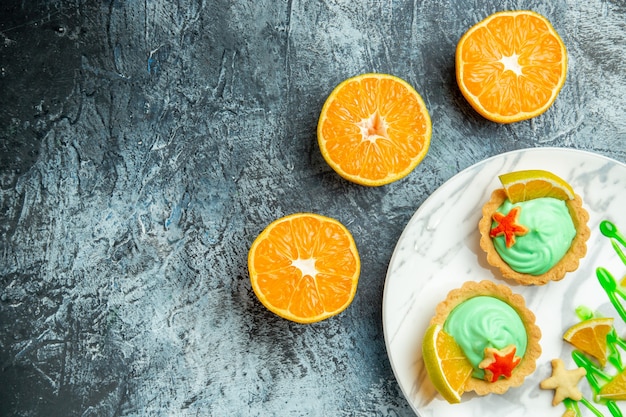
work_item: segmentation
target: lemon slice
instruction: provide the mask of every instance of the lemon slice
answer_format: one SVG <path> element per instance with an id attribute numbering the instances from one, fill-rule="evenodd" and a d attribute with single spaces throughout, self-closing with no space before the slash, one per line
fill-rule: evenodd
<path id="1" fill-rule="evenodd" d="M 433 324 L 426 331 L 423 341 L 422 350 L 425 366 L 430 379 L 434 386 L 444 399 L 450 403 L 459 403 L 467 381 L 470 378 L 473 371 L 473 367 L 459 346 L 451 335 L 447 334 L 439 324 Z"/>
<path id="2" fill-rule="evenodd" d="M 568 342 L 585 353 L 596 358 L 603 367 L 606 363 L 607 357 L 607 342 L 606 337 L 613 327 L 613 318 L 592 318 L 581 322 L 569 328 L 562 337 Z"/>
<path id="3" fill-rule="evenodd" d="M 598 394 L 598 398 L 609 400 L 613 400 L 617 401 L 626 399 L 626 371 L 623 371 L 617 375 L 609 382 L 602 386 Z"/>
<path id="4" fill-rule="evenodd" d="M 543 197 L 549 197 L 564 200 L 573 200 L 575 196 L 573 188 L 564 180 L 551 172 L 543 170 L 521 170 L 500 175 L 499 178 L 511 203 L 517 203 Z"/>

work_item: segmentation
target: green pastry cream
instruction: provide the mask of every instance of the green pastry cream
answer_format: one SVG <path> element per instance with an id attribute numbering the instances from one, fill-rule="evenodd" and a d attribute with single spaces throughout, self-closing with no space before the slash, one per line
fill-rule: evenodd
<path id="1" fill-rule="evenodd" d="M 485 348 L 489 347 L 499 349 L 503 349 L 512 344 L 516 346 L 516 356 L 523 357 L 527 347 L 527 334 L 524 324 L 515 309 L 506 303 L 494 297 L 488 296 L 476 296 L 465 301 L 454 308 L 447 318 L 444 324 L 444 331 L 452 336 L 462 349 L 474 368 L 473 376 L 477 378 L 483 378 L 485 372 L 477 366 L 483 360 Z"/>
<path id="2" fill-rule="evenodd" d="M 538 198 L 527 201 L 513 204 L 507 199 L 496 211 L 506 215 L 512 208 L 517 206 L 521 207 L 517 223 L 526 227 L 529 231 L 524 235 L 515 237 L 515 242 L 510 248 L 506 247 L 504 235 L 493 238 L 494 247 L 502 259 L 515 271 L 532 275 L 540 275 L 551 269 L 568 251 L 576 234 L 576 230 L 565 201 L 553 198 Z M 495 221 L 492 227 L 496 225 Z"/>

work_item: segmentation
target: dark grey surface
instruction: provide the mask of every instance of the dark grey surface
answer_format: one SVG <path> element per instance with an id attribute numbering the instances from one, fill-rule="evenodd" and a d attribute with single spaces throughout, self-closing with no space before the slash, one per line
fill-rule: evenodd
<path id="1" fill-rule="evenodd" d="M 409 218 L 430 193 L 457 172 L 482 159 L 509 150 L 539 146 L 582 148 L 626 162 L 626 4 L 622 1 L 274 1 L 23 1 L 9 0 L 0 5 L 0 414 L 10 416 L 258 415 L 409 416 L 413 413 L 399 389 L 386 355 L 382 329 L 381 306 L 386 269 L 395 244 Z M 326 96 L 343 79 L 364 72 L 386 72 L 406 79 L 424 97 L 433 121 L 432 146 L 424 162 L 404 180 L 379 188 L 366 188 L 343 181 L 324 162 L 316 142 L 316 120 Z M 466 29 L 494 11 L 521 8 L 535 9 L 550 19 L 569 49 L 568 79 L 554 106 L 539 118 L 511 125 L 498 125 L 482 119 L 465 102 L 454 81 L 455 44 Z M 340 316 L 305 327 L 276 318 L 256 301 L 247 277 L 246 254 L 253 239 L 271 220 L 297 211 L 310 211 L 337 218 L 351 230 L 361 253 L 362 275 L 354 303 Z"/>

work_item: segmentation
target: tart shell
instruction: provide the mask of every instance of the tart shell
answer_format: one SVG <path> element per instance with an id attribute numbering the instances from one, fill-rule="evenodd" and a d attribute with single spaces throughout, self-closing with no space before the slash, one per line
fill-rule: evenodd
<path id="1" fill-rule="evenodd" d="M 524 356 L 509 378 L 491 382 L 476 378 L 469 378 L 465 387 L 465 392 L 472 391 L 481 396 L 492 393 L 497 394 L 504 394 L 509 388 L 521 385 L 526 377 L 536 370 L 536 362 L 541 353 L 541 347 L 539 343 L 541 336 L 541 330 L 535 323 L 535 314 L 526 307 L 524 298 L 518 294 L 514 294 L 510 288 L 503 284 L 497 284 L 491 281 L 484 280 L 479 282 L 473 281 L 468 281 L 460 288 L 450 291 L 447 296 L 436 308 L 435 315 L 431 320 L 431 324 L 439 324 L 443 326 L 448 316 L 456 306 L 469 299 L 478 296 L 490 296 L 501 300 L 513 308 L 519 315 L 524 325 L 527 336 L 527 348 Z"/>
<path id="2" fill-rule="evenodd" d="M 586 243 L 590 236 L 590 230 L 587 224 L 590 215 L 582 206 L 582 198 L 576 194 L 574 199 L 565 201 L 573 221 L 576 233 L 569 249 L 560 261 L 544 274 L 536 275 L 521 273 L 514 270 L 502 259 L 495 249 L 490 233 L 493 214 L 507 198 L 504 189 L 497 189 L 492 192 L 491 199 L 482 207 L 482 217 L 478 225 L 480 233 L 480 247 L 486 254 L 487 262 L 492 266 L 498 268 L 503 278 L 513 280 L 522 285 L 543 285 L 551 281 L 558 281 L 564 278 L 566 273 L 574 271 L 578 268 L 580 259 L 586 255 L 587 249 Z"/>

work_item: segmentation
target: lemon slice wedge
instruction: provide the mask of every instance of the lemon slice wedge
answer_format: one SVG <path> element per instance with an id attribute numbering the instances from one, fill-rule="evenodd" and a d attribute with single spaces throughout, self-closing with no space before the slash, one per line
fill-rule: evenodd
<path id="1" fill-rule="evenodd" d="M 544 197 L 549 197 L 564 200 L 573 200 L 575 196 L 573 188 L 564 180 L 551 172 L 543 170 L 521 170 L 500 175 L 499 177 L 508 198 L 512 203 L 516 203 Z"/>
<path id="2" fill-rule="evenodd" d="M 423 341 L 422 350 L 425 366 L 430 379 L 434 386 L 444 399 L 450 403 L 459 403 L 467 381 L 471 376 L 473 369 L 472 365 L 469 361 L 460 347 L 451 335 L 447 334 L 439 324 L 433 324 L 426 331 Z"/>

